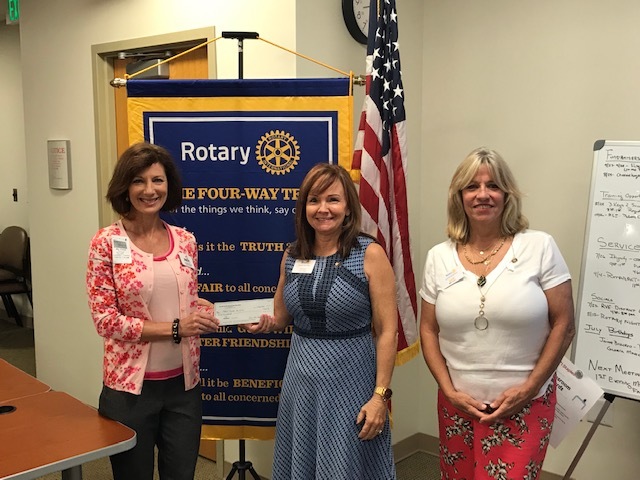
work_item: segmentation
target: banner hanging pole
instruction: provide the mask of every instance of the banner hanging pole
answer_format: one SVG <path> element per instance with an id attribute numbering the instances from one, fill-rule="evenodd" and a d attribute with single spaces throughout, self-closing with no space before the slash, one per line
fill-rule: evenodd
<path id="1" fill-rule="evenodd" d="M 222 38 L 232 38 L 238 40 L 238 78 L 243 80 L 243 41 L 246 39 L 259 39 L 259 34 L 256 32 L 252 32 L 228 31 L 226 32 L 222 32 Z"/>
<path id="2" fill-rule="evenodd" d="M 233 466 L 226 480 L 231 480 L 236 472 L 238 473 L 238 480 L 245 480 L 246 476 L 245 472 L 247 471 L 253 476 L 254 480 L 260 480 L 260 478 L 254 469 L 251 461 L 246 461 L 245 454 L 245 439 L 239 439 L 239 460 L 233 463 Z M 258 39 L 260 35 L 256 32 L 222 32 L 222 38 L 233 38 L 238 40 L 238 78 L 243 80 L 243 43 L 244 39 Z"/>
<path id="3" fill-rule="evenodd" d="M 239 41 L 238 49 L 239 65 L 238 64 L 239 71 L 238 78 L 243 80 L 243 43 L 244 39 L 256 39 L 281 49 L 348 77 L 352 78 L 352 84 L 361 86 L 365 84 L 365 75 L 355 75 L 351 72 L 345 72 L 329 65 L 297 52 L 260 37 L 257 32 L 222 32 L 221 36 L 200 44 L 164 60 L 155 65 L 153 65 L 132 74 L 125 74 L 125 79 L 115 78 L 110 81 L 110 85 L 115 88 L 119 88 L 126 87 L 127 80 L 135 77 L 162 64 L 167 63 L 182 56 L 216 41 L 222 38 L 233 38 Z"/>

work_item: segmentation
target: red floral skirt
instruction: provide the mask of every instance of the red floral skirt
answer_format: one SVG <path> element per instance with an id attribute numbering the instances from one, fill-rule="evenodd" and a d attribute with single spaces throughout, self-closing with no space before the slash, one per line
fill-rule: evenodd
<path id="1" fill-rule="evenodd" d="M 524 407 L 521 412 L 492 424 L 483 424 L 455 408 L 439 390 L 438 395 L 438 411 L 439 421 L 441 478 L 448 480 L 506 480 L 515 479 L 534 480 L 539 478 L 549 441 L 555 413 L 556 397 L 555 376 L 544 395 L 535 399 Z"/>

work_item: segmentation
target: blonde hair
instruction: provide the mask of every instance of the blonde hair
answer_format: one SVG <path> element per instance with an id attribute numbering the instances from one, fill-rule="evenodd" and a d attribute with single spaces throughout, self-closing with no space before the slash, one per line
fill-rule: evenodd
<path id="1" fill-rule="evenodd" d="M 508 165 L 499 153 L 485 147 L 481 147 L 472 151 L 460 164 L 453 175 L 449 189 L 447 207 L 448 218 L 447 227 L 447 236 L 456 243 L 466 243 L 469 239 L 469 225 L 462 201 L 462 190 L 470 184 L 482 165 L 486 165 L 495 183 L 504 193 L 504 208 L 501 220 L 501 236 L 510 236 L 528 228 L 529 223 L 526 217 L 522 214 L 521 205 L 522 193 L 519 189 L 511 170 Z"/>

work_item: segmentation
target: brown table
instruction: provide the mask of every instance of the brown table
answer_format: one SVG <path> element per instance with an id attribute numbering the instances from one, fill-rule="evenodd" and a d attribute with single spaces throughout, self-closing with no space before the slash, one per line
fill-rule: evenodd
<path id="1" fill-rule="evenodd" d="M 86 462 L 125 451 L 135 446 L 136 436 L 134 431 L 119 423 L 100 416 L 97 410 L 62 392 L 51 391 L 0 402 L 0 409 L 5 406 L 12 406 L 16 409 L 9 413 L 0 414 L 0 479 L 33 479 L 52 472 L 61 471 L 63 480 L 76 480 L 82 478 L 81 465 Z"/>
<path id="2" fill-rule="evenodd" d="M 35 378 L 19 369 L 2 359 L 0 359 L 0 402 L 46 392 L 52 390 L 49 386 L 41 382 Z"/>

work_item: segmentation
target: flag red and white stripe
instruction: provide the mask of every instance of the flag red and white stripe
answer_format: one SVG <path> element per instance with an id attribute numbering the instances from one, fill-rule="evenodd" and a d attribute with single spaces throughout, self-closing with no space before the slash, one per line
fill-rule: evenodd
<path id="1" fill-rule="evenodd" d="M 371 0 L 366 69 L 366 95 L 357 133 L 352 169 L 360 171 L 359 193 L 363 214 L 363 229 L 377 238 L 386 251 L 394 270 L 396 280 L 399 330 L 397 364 L 402 364 L 418 353 L 417 299 L 410 247 L 406 181 L 407 163 L 406 120 L 404 104 L 404 92 L 401 77 L 397 19 L 395 0 L 379 0 L 380 6 L 378 10 L 377 0 Z"/>

